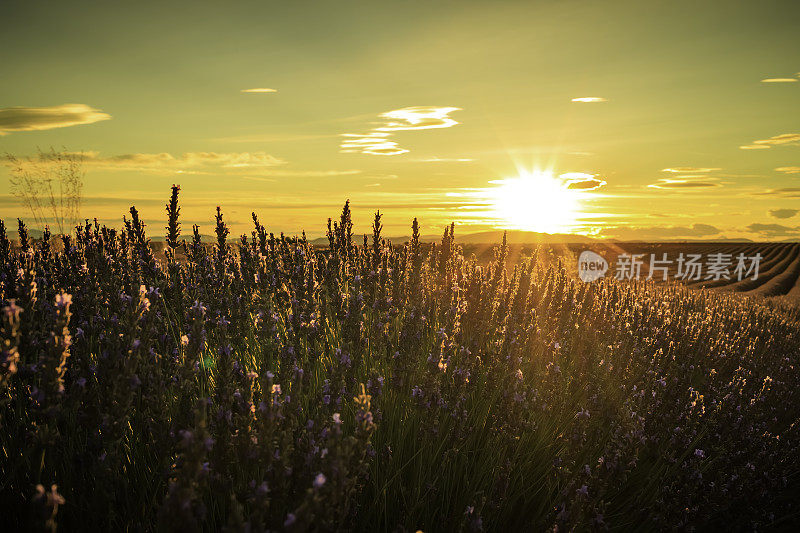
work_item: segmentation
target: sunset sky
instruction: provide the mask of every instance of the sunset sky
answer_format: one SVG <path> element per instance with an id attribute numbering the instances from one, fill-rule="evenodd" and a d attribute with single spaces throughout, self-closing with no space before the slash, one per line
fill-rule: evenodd
<path id="1" fill-rule="evenodd" d="M 800 1 L 720 1 L 332 2 L 268 1 L 110 2 L 3 0 L 0 15 L 0 154 L 27 155 L 51 146 L 87 154 L 83 215 L 117 227 L 133 202 L 143 214 L 153 235 L 163 234 L 165 204 L 171 183 L 181 184 L 184 228 L 195 222 L 210 234 L 215 205 L 221 205 L 234 234 L 250 231 L 250 212 L 254 210 L 271 231 L 322 236 L 326 222 L 350 198 L 358 232 L 367 231 L 374 209 L 383 211 L 387 236 L 408 235 L 411 218 L 419 217 L 425 234 L 439 233 L 443 225 L 455 220 L 460 234 L 504 228 L 576 233 L 618 239 L 797 239 L 800 229 Z M 0 218 L 29 216 L 10 193 L 7 169 L 0 167 Z"/>

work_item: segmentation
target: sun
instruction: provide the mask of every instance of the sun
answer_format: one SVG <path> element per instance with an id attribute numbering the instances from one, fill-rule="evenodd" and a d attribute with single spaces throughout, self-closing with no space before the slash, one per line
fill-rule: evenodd
<path id="1" fill-rule="evenodd" d="M 500 186 L 489 190 L 494 209 L 493 216 L 508 228 L 546 233 L 558 233 L 569 232 L 576 224 L 576 219 L 580 212 L 580 191 L 569 188 L 571 181 L 556 176 L 550 171 L 537 170 L 530 172 L 521 172 L 518 177 L 491 181 Z"/>

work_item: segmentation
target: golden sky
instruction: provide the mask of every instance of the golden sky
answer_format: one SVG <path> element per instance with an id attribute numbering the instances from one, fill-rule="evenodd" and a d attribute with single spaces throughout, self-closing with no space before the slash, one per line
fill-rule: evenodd
<path id="1" fill-rule="evenodd" d="M 33 154 L 38 147 L 83 151 L 87 160 L 83 214 L 117 226 L 132 202 L 140 209 L 154 236 L 163 234 L 165 204 L 171 183 L 180 183 L 184 229 L 194 222 L 210 235 L 215 205 L 221 205 L 234 234 L 250 231 L 250 212 L 254 210 L 271 231 L 323 235 L 326 217 L 337 215 L 346 198 L 352 202 L 357 231 L 368 231 L 374 209 L 382 209 L 387 236 L 408 235 L 411 218 L 419 217 L 425 234 L 440 233 L 443 225 L 455 220 L 460 234 L 502 228 L 574 233 L 620 239 L 796 239 L 800 232 L 800 4 L 795 1 L 663 1 L 249 2 L 73 2 L 5 0 L 0 23 L 0 153 Z M 6 169 L 0 169 L 0 218 L 29 216 L 10 193 Z"/>

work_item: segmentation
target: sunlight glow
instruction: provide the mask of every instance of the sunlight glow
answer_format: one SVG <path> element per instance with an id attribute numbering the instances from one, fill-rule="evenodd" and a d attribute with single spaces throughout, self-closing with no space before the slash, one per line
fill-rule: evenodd
<path id="1" fill-rule="evenodd" d="M 518 177 L 491 181 L 501 186 L 488 190 L 494 209 L 493 215 L 511 229 L 550 233 L 569 232 L 576 224 L 576 219 L 581 210 L 581 191 L 570 188 L 570 180 L 556 176 L 550 171 L 537 170 L 532 172 L 521 172 Z"/>

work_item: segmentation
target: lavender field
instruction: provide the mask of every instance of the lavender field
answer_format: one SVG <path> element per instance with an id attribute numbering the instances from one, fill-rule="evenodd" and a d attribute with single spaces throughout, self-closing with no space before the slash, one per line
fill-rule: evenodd
<path id="1" fill-rule="evenodd" d="M 304 238 L 273 236 L 253 214 L 254 232 L 234 241 L 217 209 L 216 244 L 203 244 L 198 227 L 184 240 L 180 225 L 177 187 L 166 213 L 166 256 L 157 257 L 134 207 L 121 232 L 89 223 L 71 235 L 31 240 L 22 221 L 15 236 L 0 225 L 3 352 L 0 358 L 0 529 L 61 531 L 461 531 L 789 529 L 800 525 L 798 475 L 800 468 L 800 310 L 787 304 L 650 282 L 620 283 L 610 278 L 583 284 L 566 268 L 527 257 L 507 268 L 505 244 L 499 244 L 489 265 L 462 256 L 451 225 L 435 247 L 421 245 L 415 219 L 411 242 L 390 244 L 382 238 L 379 213 L 363 241 L 355 235 L 348 204 L 328 229 L 329 247 L 317 250 Z"/>

